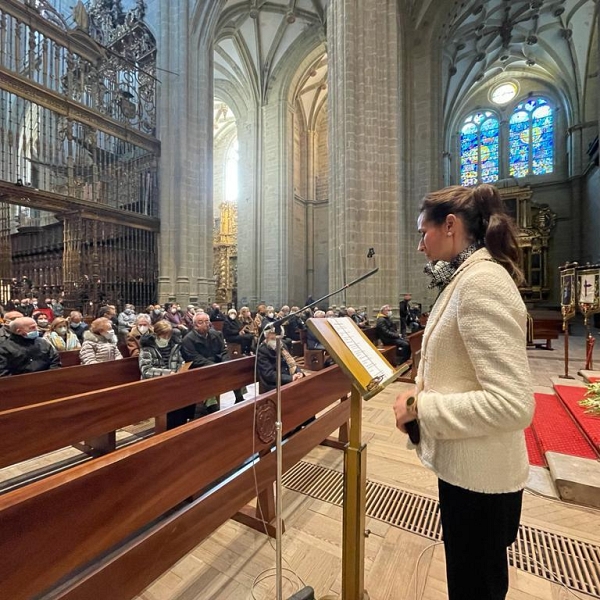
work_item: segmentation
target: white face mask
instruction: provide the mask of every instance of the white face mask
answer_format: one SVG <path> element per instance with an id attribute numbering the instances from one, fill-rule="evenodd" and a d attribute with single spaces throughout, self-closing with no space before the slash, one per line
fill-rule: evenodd
<path id="1" fill-rule="evenodd" d="M 164 348 L 167 346 L 168 346 L 170 339 L 158 338 L 156 338 L 156 345 L 160 348 Z"/>
<path id="2" fill-rule="evenodd" d="M 139 325 L 138 327 L 138 331 L 143 335 L 147 333 L 149 329 L 149 326 L 145 325 Z"/>
<path id="3" fill-rule="evenodd" d="M 275 350 L 276 350 L 276 340 L 270 340 L 266 342 L 266 344 L 270 349 Z"/>
<path id="4" fill-rule="evenodd" d="M 114 342 L 116 339 L 114 332 L 110 331 L 109 331 L 102 334 L 103 337 L 110 342 Z"/>
<path id="5" fill-rule="evenodd" d="M 268 318 L 274 318 L 274 314 L 273 312 L 269 312 L 267 315 Z"/>
<path id="6" fill-rule="evenodd" d="M 56 333 L 60 334 L 58 335 L 62 335 L 66 334 L 67 330 L 67 328 L 65 327 L 59 327 L 56 329 Z"/>
<path id="7" fill-rule="evenodd" d="M 392 311 L 388 311 L 388 312 L 387 316 L 390 317 L 394 316 L 393 315 L 393 312 Z"/>
<path id="8" fill-rule="evenodd" d="M 172 308 L 170 312 L 173 314 L 177 313 L 177 308 Z"/>

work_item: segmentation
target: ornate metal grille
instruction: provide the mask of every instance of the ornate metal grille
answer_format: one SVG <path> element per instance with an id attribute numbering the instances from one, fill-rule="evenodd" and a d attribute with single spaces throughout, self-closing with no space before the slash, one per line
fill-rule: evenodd
<path id="1" fill-rule="evenodd" d="M 143 0 L 138 0 L 135 9 L 124 13 L 119 0 L 92 0 L 87 7 L 79 0 L 73 9 L 72 26 L 44 0 L 5 0 L 0 8 L 0 201 L 0 301 L 6 301 L 11 295 L 56 293 L 65 290 L 67 304 L 88 311 L 104 300 L 145 305 L 155 300 L 157 272 L 158 192 L 157 170 L 160 146 L 155 137 L 156 119 L 156 43 L 143 21 L 146 9 Z"/>

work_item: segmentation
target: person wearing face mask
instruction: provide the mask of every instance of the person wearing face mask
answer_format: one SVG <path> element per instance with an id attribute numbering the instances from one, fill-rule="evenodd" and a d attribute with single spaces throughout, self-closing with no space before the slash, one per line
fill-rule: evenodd
<path id="1" fill-rule="evenodd" d="M 183 316 L 183 323 L 189 331 L 193 328 L 193 318 L 196 311 L 194 306 L 192 305 L 188 305 L 186 311 L 186 312 Z"/>
<path id="2" fill-rule="evenodd" d="M 262 323 L 266 316 L 267 312 L 267 308 L 265 304 L 261 302 L 257 307 L 256 315 L 254 319 L 255 327 L 257 332 L 262 332 Z"/>
<path id="3" fill-rule="evenodd" d="M 80 361 L 82 365 L 90 364 L 94 364 L 122 359 L 123 357 L 117 346 L 117 338 L 113 330 L 111 322 L 108 318 L 102 317 L 92 322 L 89 330 L 84 333 L 84 340 L 80 352 Z"/>
<path id="4" fill-rule="evenodd" d="M 251 352 L 254 339 L 254 334 L 244 332 L 245 324 L 238 320 L 237 311 L 231 308 L 228 312 L 228 316 L 224 323 L 222 332 L 226 342 L 240 344 L 241 346 L 241 351 L 243 355 L 249 355 Z"/>
<path id="5" fill-rule="evenodd" d="M 261 394 L 275 389 L 277 381 L 277 369 L 276 338 L 277 334 L 281 333 L 281 329 L 278 325 L 274 330 L 268 330 L 265 335 L 265 339 L 259 346 L 257 352 L 257 370 Z M 282 344 L 281 361 L 281 384 L 282 386 L 305 377 L 305 373 L 299 368 L 294 359 Z"/>
<path id="6" fill-rule="evenodd" d="M 17 310 L 5 312 L 3 319 L 3 324 L 0 328 L 0 344 L 10 338 L 10 333 L 9 326 L 11 322 L 18 318 L 22 318 L 22 313 Z"/>
<path id="7" fill-rule="evenodd" d="M 84 322 L 82 313 L 78 311 L 71 311 L 71 312 L 68 318 L 69 329 L 76 335 L 80 343 L 83 343 L 83 338 L 84 332 L 88 329 L 88 325 Z"/>
<path id="8" fill-rule="evenodd" d="M 386 305 L 382 306 L 378 315 L 377 314 L 376 329 L 377 336 L 383 345 L 396 345 L 398 359 L 400 364 L 406 362 L 410 357 L 410 345 L 401 335 L 398 331 L 397 326 L 392 320 L 392 313 L 390 305 Z"/>
<path id="9" fill-rule="evenodd" d="M 158 321 L 163 320 L 165 311 L 161 305 L 157 304 L 152 306 L 149 313 L 151 317 L 151 325 L 155 325 Z"/>
<path id="10" fill-rule="evenodd" d="M 135 324 L 131 330 L 127 335 L 126 342 L 130 357 L 138 357 L 140 353 L 140 340 L 145 336 L 152 335 L 153 331 L 151 324 L 151 320 L 150 316 L 144 313 L 140 313 L 136 319 Z"/>
<path id="11" fill-rule="evenodd" d="M 179 310 L 178 304 L 171 304 L 165 313 L 163 318 L 171 324 L 173 328 L 179 330 L 181 335 L 185 335 L 188 331 L 187 327 L 183 324 L 183 317 Z"/>
<path id="12" fill-rule="evenodd" d="M 276 316 L 275 311 L 273 306 L 267 306 L 265 309 L 265 313 L 263 317 L 261 322 L 260 331 L 262 332 L 267 325 L 267 324 L 271 323 L 276 320 Z"/>
<path id="13" fill-rule="evenodd" d="M 59 355 L 56 349 L 39 335 L 36 322 L 32 318 L 26 317 L 20 317 L 13 320 L 9 326 L 10 338 L 0 345 L 0 377 L 37 372 L 61 367 Z"/>
<path id="14" fill-rule="evenodd" d="M 122 340 L 124 339 L 134 326 L 136 320 L 136 316 L 134 306 L 131 304 L 126 304 L 124 309 L 118 316 L 117 323 L 118 321 L 118 333 Z"/>
<path id="15" fill-rule="evenodd" d="M 38 311 L 33 313 L 32 317 L 36 323 L 40 336 L 44 336 L 47 331 L 48 331 L 50 322 L 46 314 Z"/>
<path id="16" fill-rule="evenodd" d="M 220 305 L 218 303 L 214 303 L 211 305 L 211 309 L 209 314 L 210 320 L 211 322 L 220 321 L 225 321 L 225 317 L 221 311 L 220 309 Z"/>
<path id="17" fill-rule="evenodd" d="M 55 317 L 54 313 L 50 305 L 46 300 L 40 300 L 37 305 L 37 308 L 34 309 L 32 316 L 35 320 L 35 314 L 40 313 L 45 315 L 48 323 L 52 322 Z"/>
<path id="18" fill-rule="evenodd" d="M 75 350 L 81 347 L 81 343 L 73 331 L 72 332 L 68 326 L 67 318 L 58 317 L 52 322 L 44 336 L 47 341 L 59 351 Z"/>
<path id="19" fill-rule="evenodd" d="M 173 336 L 173 329 L 170 323 L 164 320 L 157 323 L 152 334 L 143 336 L 140 340 L 140 347 L 139 362 L 141 379 L 148 379 L 172 374 L 177 372 L 183 364 L 183 360 L 180 349 L 181 345 Z M 167 413 L 167 430 L 186 423 L 194 418 L 195 404 L 193 404 Z"/>
<path id="20" fill-rule="evenodd" d="M 221 332 L 211 328 L 208 314 L 204 313 L 196 313 L 193 320 L 194 328 L 183 340 L 181 347 L 181 352 L 184 360 L 192 363 L 191 368 L 198 368 L 228 361 L 229 358 Z M 240 402 L 244 400 L 241 390 L 237 389 L 234 392 L 236 398 L 236 402 Z"/>

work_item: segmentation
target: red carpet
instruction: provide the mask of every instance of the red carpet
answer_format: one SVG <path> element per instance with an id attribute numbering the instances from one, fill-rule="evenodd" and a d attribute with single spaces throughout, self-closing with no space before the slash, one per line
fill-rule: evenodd
<path id="1" fill-rule="evenodd" d="M 543 394 L 535 393 L 536 408 L 532 425 L 535 435 L 539 444 L 542 455 L 549 451 L 586 458 L 597 459 L 596 453 L 586 440 L 561 403 L 558 397 L 552 394 Z M 529 450 L 530 442 L 528 438 L 528 447 L 531 464 L 539 464 L 539 456 L 533 451 Z"/>
<path id="2" fill-rule="evenodd" d="M 584 396 L 586 389 L 582 387 L 555 385 L 555 390 L 589 440 L 600 454 L 600 417 L 585 414 L 584 409 L 578 403 Z"/>
<path id="3" fill-rule="evenodd" d="M 535 466 L 546 467 L 547 465 L 545 458 L 541 450 L 532 427 L 528 427 L 525 431 L 525 436 L 530 465 Z"/>
<path id="4" fill-rule="evenodd" d="M 600 377 L 594 376 L 589 376 L 588 379 L 590 383 L 596 383 L 600 382 Z"/>

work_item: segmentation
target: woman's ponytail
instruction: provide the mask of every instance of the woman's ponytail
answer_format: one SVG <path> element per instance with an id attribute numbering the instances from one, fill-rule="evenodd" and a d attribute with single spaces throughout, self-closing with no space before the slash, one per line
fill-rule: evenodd
<path id="1" fill-rule="evenodd" d="M 512 218 L 506 213 L 502 199 L 498 191 L 494 186 L 483 184 L 476 187 L 473 192 L 475 200 L 480 209 L 483 238 L 486 247 L 494 259 L 504 266 L 511 275 L 518 285 L 524 281 L 522 272 L 519 266 L 521 253 L 518 241 L 518 235 L 516 226 Z"/>

